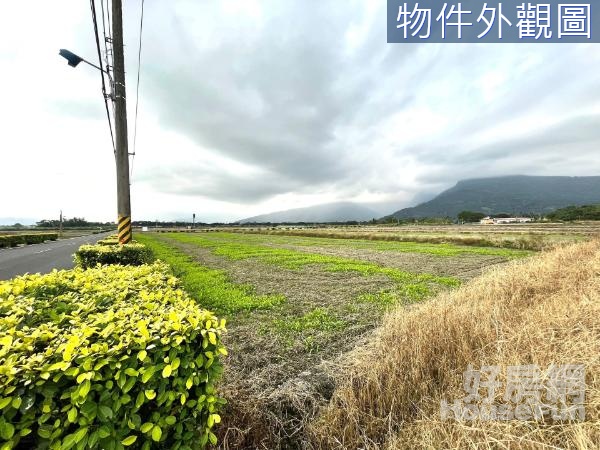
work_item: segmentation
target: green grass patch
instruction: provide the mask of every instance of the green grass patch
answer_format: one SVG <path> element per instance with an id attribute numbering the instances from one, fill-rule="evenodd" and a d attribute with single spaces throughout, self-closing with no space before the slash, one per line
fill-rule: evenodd
<path id="1" fill-rule="evenodd" d="M 288 332 L 299 333 L 311 330 L 322 331 L 333 331 L 343 329 L 346 325 L 345 321 L 337 318 L 324 308 L 319 307 L 299 317 L 292 319 L 278 319 L 273 322 L 276 329 L 281 332 Z"/>
<path id="2" fill-rule="evenodd" d="M 226 233 L 221 233 L 212 236 L 192 234 L 173 233 L 165 235 L 169 238 L 179 242 L 211 249 L 214 254 L 237 260 L 255 258 L 265 263 L 289 269 L 299 269 L 308 265 L 318 265 L 323 266 L 324 270 L 332 272 L 357 272 L 364 276 L 379 275 L 384 275 L 397 282 L 404 283 L 434 283 L 452 287 L 460 286 L 460 282 L 457 278 L 440 276 L 424 273 L 417 274 L 379 265 L 374 263 L 346 258 L 318 254 L 295 250 L 269 247 L 260 243 L 244 243 L 239 241 L 236 236 Z M 232 236 L 232 241 L 227 240 Z"/>
<path id="3" fill-rule="evenodd" d="M 285 302 L 285 297 L 281 295 L 255 295 L 253 286 L 238 285 L 231 282 L 223 271 L 213 269 L 203 266 L 184 253 L 163 242 L 157 240 L 147 235 L 137 233 L 136 239 L 150 248 L 155 257 L 168 263 L 172 268 L 175 275 L 179 277 L 187 291 L 204 307 L 208 308 L 220 314 L 229 314 L 244 311 L 250 311 L 258 309 L 270 309 Z"/>
<path id="4" fill-rule="evenodd" d="M 373 304 L 379 307 L 386 309 L 396 304 L 399 298 L 393 293 L 388 291 L 382 291 L 375 293 L 366 293 L 359 296 L 357 300 L 361 302 Z"/>
<path id="5" fill-rule="evenodd" d="M 390 241 L 344 238 L 313 237 L 280 235 L 273 235 L 241 233 L 231 233 L 219 232 L 202 236 L 207 239 L 235 241 L 255 244 L 270 243 L 281 245 L 290 245 L 310 247 L 348 247 L 360 249 L 383 251 L 391 251 L 405 253 L 415 253 L 431 255 L 439 257 L 452 257 L 466 255 L 498 256 L 510 259 L 525 257 L 534 253 L 533 251 L 516 249 L 479 246 L 471 246 L 448 243 L 435 243 L 404 241 Z"/>
<path id="6" fill-rule="evenodd" d="M 337 317 L 329 310 L 321 307 L 318 307 L 300 316 L 294 318 L 276 319 L 271 321 L 269 326 L 263 328 L 263 334 L 269 334 L 275 332 L 278 334 L 284 347 L 290 349 L 299 343 L 307 353 L 315 353 L 322 349 L 336 334 L 343 333 L 343 330 L 348 326 L 347 322 Z"/>
<path id="7" fill-rule="evenodd" d="M 426 285 L 414 283 L 409 283 L 407 284 L 399 285 L 393 291 L 387 290 L 381 291 L 374 293 L 367 293 L 359 295 L 357 299 L 358 302 L 373 304 L 380 308 L 385 310 L 401 302 L 404 303 L 412 303 L 420 301 L 432 295 L 431 289 Z"/>
<path id="8" fill-rule="evenodd" d="M 235 323 L 243 328 L 250 323 L 260 323 L 252 339 L 272 343 L 278 342 L 279 351 L 288 356 L 292 354 L 313 354 L 328 350 L 332 345 L 341 346 L 340 342 L 354 334 L 358 330 L 365 330 L 390 307 L 396 304 L 416 302 L 429 297 L 441 289 L 458 286 L 461 282 L 453 277 L 409 272 L 365 261 L 313 253 L 308 249 L 299 250 L 274 247 L 254 236 L 228 233 L 166 233 L 158 235 L 138 233 L 137 238 L 151 249 L 156 257 L 169 263 L 186 288 L 202 304 L 221 314 L 248 312 L 248 314 L 236 314 Z M 224 271 L 207 268 L 189 256 L 194 253 L 194 247 L 206 248 L 216 255 L 234 261 L 251 260 L 289 270 L 296 271 L 308 266 L 315 266 L 326 272 L 351 272 L 360 276 L 385 276 L 393 282 L 393 287 L 381 292 L 357 294 L 344 304 L 320 303 L 300 306 L 288 303 L 282 295 L 257 296 L 251 286 L 236 285 L 231 282 Z"/>

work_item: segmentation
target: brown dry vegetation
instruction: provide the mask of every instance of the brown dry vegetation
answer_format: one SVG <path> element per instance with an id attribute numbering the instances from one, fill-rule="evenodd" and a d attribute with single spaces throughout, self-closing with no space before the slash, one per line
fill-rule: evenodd
<path id="1" fill-rule="evenodd" d="M 283 229 L 269 230 L 265 229 L 253 230 L 237 230 L 243 233 L 331 238 L 342 239 L 361 239 L 378 241 L 407 242 L 442 244 L 453 244 L 470 246 L 493 247 L 538 251 L 550 249 L 562 244 L 571 243 L 576 240 L 584 239 L 586 235 L 543 233 L 537 233 L 524 231 L 519 233 L 501 232 L 493 232 L 465 233 L 461 230 L 453 230 L 449 226 L 445 232 L 411 231 L 399 227 L 397 231 L 371 231 L 363 230 L 359 231 L 331 229 L 295 229 L 287 230 Z"/>
<path id="2" fill-rule="evenodd" d="M 400 308 L 387 316 L 376 339 L 347 358 L 336 382 L 337 387 L 330 403 L 311 425 L 312 447 L 328 449 L 384 448 L 388 449 L 455 448 L 520 449 L 562 448 L 585 449 L 600 448 L 600 240 L 595 240 L 560 248 L 531 258 L 493 269 L 455 291 L 441 294 L 435 299 L 410 310 Z M 536 364 L 545 370 L 551 363 L 560 364 L 584 363 L 586 367 L 586 421 L 577 423 L 505 422 L 464 422 L 440 421 L 440 400 L 463 398 L 462 375 L 468 366 L 498 365 L 504 368 L 511 365 Z M 494 401 L 502 403 L 501 391 Z"/>
<path id="3" fill-rule="evenodd" d="M 363 239 L 377 241 L 413 242 L 438 244 L 445 243 L 474 246 L 483 246 L 530 250 L 548 250 L 558 246 L 588 239 L 600 233 L 600 222 L 595 221 L 587 222 L 559 223 L 539 223 L 488 225 L 472 224 L 454 225 L 408 224 L 393 226 L 386 225 L 354 226 L 269 226 L 237 228 L 228 230 L 246 233 L 314 237 L 324 237 L 342 239 Z"/>

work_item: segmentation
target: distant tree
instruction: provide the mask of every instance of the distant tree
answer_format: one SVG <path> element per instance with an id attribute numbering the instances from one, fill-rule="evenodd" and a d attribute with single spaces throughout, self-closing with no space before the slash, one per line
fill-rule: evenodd
<path id="1" fill-rule="evenodd" d="M 426 217 L 419 219 L 419 222 L 425 224 L 449 224 L 453 223 L 453 220 L 449 217 Z"/>
<path id="2" fill-rule="evenodd" d="M 551 220 L 565 221 L 586 220 L 600 220 L 600 204 L 593 205 L 571 206 L 559 209 L 547 215 L 547 218 Z"/>
<path id="3" fill-rule="evenodd" d="M 74 217 L 70 219 L 64 219 L 63 224 L 64 227 L 85 227 L 90 225 L 92 225 L 83 218 Z"/>
<path id="4" fill-rule="evenodd" d="M 45 219 L 35 223 L 37 227 L 46 228 L 53 228 L 58 227 L 59 221 L 57 220 L 47 220 Z"/>
<path id="5" fill-rule="evenodd" d="M 477 222 L 484 218 L 485 216 L 484 214 L 479 212 L 468 211 L 464 211 L 460 212 L 457 217 L 460 222 L 468 223 Z"/>
<path id="6" fill-rule="evenodd" d="M 114 223 L 108 222 L 88 222 L 83 218 L 78 218 L 76 217 L 72 218 L 63 218 L 63 228 L 79 228 L 102 227 L 110 227 L 114 226 Z M 60 225 L 60 221 L 52 219 L 52 220 L 45 219 L 36 223 L 36 226 L 40 228 L 53 228 L 57 229 Z"/>
<path id="7" fill-rule="evenodd" d="M 512 217 L 514 216 L 508 213 L 497 213 L 499 214 L 494 214 L 494 217 L 497 218 L 507 218 Z"/>

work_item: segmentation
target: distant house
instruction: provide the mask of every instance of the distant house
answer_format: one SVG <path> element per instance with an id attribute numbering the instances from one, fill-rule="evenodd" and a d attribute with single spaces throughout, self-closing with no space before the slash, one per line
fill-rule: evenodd
<path id="1" fill-rule="evenodd" d="M 527 223 L 532 221 L 532 218 L 526 217 L 518 217 L 500 218 L 496 218 L 486 217 L 480 220 L 480 224 L 488 225 L 499 224 L 523 223 Z"/>

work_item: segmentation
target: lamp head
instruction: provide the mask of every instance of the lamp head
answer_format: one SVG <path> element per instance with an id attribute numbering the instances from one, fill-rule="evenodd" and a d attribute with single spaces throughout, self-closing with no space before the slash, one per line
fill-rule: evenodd
<path id="1" fill-rule="evenodd" d="M 72 67 L 75 67 L 84 59 L 66 49 L 60 49 L 59 54 L 59 55 L 63 57 L 68 61 L 68 65 Z"/>

